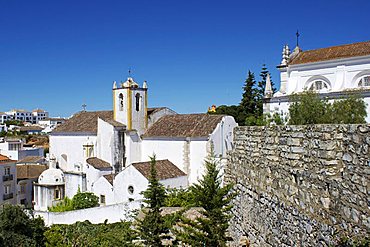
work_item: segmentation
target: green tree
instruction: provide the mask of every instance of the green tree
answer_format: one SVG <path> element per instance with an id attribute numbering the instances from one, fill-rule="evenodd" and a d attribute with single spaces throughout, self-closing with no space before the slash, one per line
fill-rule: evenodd
<path id="1" fill-rule="evenodd" d="M 148 188 L 143 193 L 147 207 L 143 209 L 144 217 L 143 219 L 138 219 L 138 224 L 137 228 L 139 237 L 143 242 L 145 246 L 151 246 L 155 247 L 159 246 L 163 246 L 162 240 L 169 239 L 168 234 L 170 229 L 165 222 L 165 218 L 161 216 L 161 207 L 165 205 L 166 194 L 164 186 L 160 183 L 157 177 L 156 164 L 156 160 L 154 155 L 151 159 L 151 163 L 149 183 Z"/>
<path id="2" fill-rule="evenodd" d="M 307 91 L 303 93 L 298 95 L 293 95 L 290 100 L 293 102 L 289 108 L 289 124 L 294 125 L 316 124 L 325 123 L 329 121 L 328 116 L 328 109 L 329 109 L 327 100 L 321 100 L 317 93 L 311 91 Z"/>
<path id="3" fill-rule="evenodd" d="M 331 105 L 327 99 L 320 99 L 319 95 L 312 91 L 307 91 L 301 94 L 292 96 L 291 101 L 293 101 L 289 108 L 289 124 L 295 125 L 318 124 L 346 124 L 365 123 L 366 111 L 366 103 L 357 95 L 352 95 L 344 99 L 335 100 Z"/>
<path id="4" fill-rule="evenodd" d="M 240 105 L 239 105 L 242 109 L 242 116 L 241 116 L 243 120 L 242 124 L 244 125 L 245 119 L 248 117 L 254 116 L 255 118 L 257 111 L 257 104 L 256 100 L 257 94 L 256 87 L 255 89 L 256 83 L 254 73 L 252 73 L 249 69 L 247 78 L 244 84 L 243 89 L 242 99 Z"/>
<path id="5" fill-rule="evenodd" d="M 164 206 L 167 207 L 187 207 L 193 204 L 194 203 L 194 199 L 193 195 L 190 190 L 186 189 L 179 189 L 174 188 L 170 189 L 167 189 L 166 194 L 167 194 Z"/>
<path id="6" fill-rule="evenodd" d="M 15 247 L 23 246 L 27 246 L 38 247 L 45 246 L 45 242 L 44 233 L 46 230 L 43 219 L 28 216 L 19 206 L 8 205 L 4 205 L 2 210 L 0 214 L 0 246 Z"/>
<path id="7" fill-rule="evenodd" d="M 332 123 L 343 124 L 353 124 L 366 123 L 365 119 L 367 115 L 366 108 L 366 104 L 363 99 L 360 98 L 359 95 L 353 95 L 348 98 L 334 101 L 332 105 L 331 112 L 332 115 L 331 120 Z"/>
<path id="8" fill-rule="evenodd" d="M 229 239 L 226 234 L 229 224 L 230 215 L 232 207 L 230 203 L 235 196 L 231 191 L 233 184 L 228 184 L 221 187 L 221 179 L 220 175 L 219 164 L 213 156 L 212 156 L 205 160 L 206 173 L 198 184 L 194 184 L 191 188 L 194 198 L 195 206 L 201 207 L 205 210 L 200 210 L 201 216 L 193 220 L 182 217 L 181 222 L 178 224 L 182 227 L 176 231 L 177 240 L 192 246 L 214 246 L 212 247 L 226 246 L 226 243 Z"/>
<path id="9" fill-rule="evenodd" d="M 71 225 L 52 225 L 51 227 L 45 234 L 47 240 L 46 247 L 98 247 L 102 246 L 106 247 L 127 246 L 135 246 L 133 242 L 136 236 L 134 232 L 131 228 L 131 222 L 121 222 L 110 224 L 93 224 L 88 221 L 78 222 Z"/>
<path id="10" fill-rule="evenodd" d="M 95 207 L 99 206 L 99 199 L 94 193 L 90 192 L 81 192 L 79 191 L 72 199 L 73 209 L 75 210 L 88 208 Z"/>

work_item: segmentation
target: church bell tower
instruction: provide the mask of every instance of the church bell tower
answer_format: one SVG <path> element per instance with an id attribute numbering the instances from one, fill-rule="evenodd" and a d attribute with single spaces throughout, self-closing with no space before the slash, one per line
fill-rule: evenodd
<path id="1" fill-rule="evenodd" d="M 146 131 L 148 122 L 147 119 L 147 86 L 145 80 L 142 87 L 141 87 L 129 76 L 125 82 L 121 82 L 118 86 L 116 82 L 113 82 L 113 108 L 114 120 L 126 125 L 127 130 L 137 130 L 140 136 Z"/>

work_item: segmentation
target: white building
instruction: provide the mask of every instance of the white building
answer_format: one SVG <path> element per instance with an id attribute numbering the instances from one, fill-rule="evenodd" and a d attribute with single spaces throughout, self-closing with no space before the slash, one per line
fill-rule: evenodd
<path id="1" fill-rule="evenodd" d="M 134 163 L 125 168 L 124 170 L 116 175 L 111 174 L 102 176 L 93 184 L 92 191 L 99 196 L 101 205 L 108 205 L 125 202 L 135 201 L 139 201 L 143 199 L 143 195 L 140 193 L 148 187 L 150 175 L 150 161 L 146 162 L 142 162 Z M 156 165 L 157 177 L 164 186 L 168 188 L 186 188 L 188 185 L 187 177 L 185 173 L 168 160 L 157 160 Z"/>
<path id="2" fill-rule="evenodd" d="M 0 192 L 0 205 L 7 204 L 16 204 L 16 179 L 17 181 L 16 174 L 16 161 L 10 159 L 6 156 L 0 154 L 0 177 L 1 181 Z"/>
<path id="3" fill-rule="evenodd" d="M 290 103 L 289 100 L 292 94 L 302 92 L 306 90 L 312 90 L 318 92 L 320 96 L 332 100 L 345 97 L 354 93 L 359 93 L 367 104 L 367 109 L 368 115 L 365 121 L 370 122 L 370 41 L 305 51 L 303 51 L 297 46 L 291 54 L 288 47 L 284 46 L 281 64 L 277 66 L 280 71 L 280 79 L 281 83 L 280 90 L 273 95 L 270 83 L 266 83 L 264 113 L 276 113 L 287 115 Z"/>
<path id="4" fill-rule="evenodd" d="M 61 169 L 65 178 L 65 194 L 71 198 L 79 188 L 83 191 L 92 191 L 98 196 L 104 195 L 102 200 L 109 204 L 137 198 L 126 194 L 130 180 L 125 178 L 130 174 L 138 179 L 132 180 L 135 193 L 139 193 L 146 188 L 147 182 L 138 172 L 133 163 L 143 162 L 149 167 L 150 156 L 156 154 L 157 160 L 167 160 L 172 166 L 167 167 L 173 171 L 178 170 L 187 175 L 186 186 L 184 182 L 184 175 L 167 184 L 171 187 L 187 186 L 188 183 L 195 183 L 204 173 L 204 160 L 209 153 L 212 145 L 216 155 L 221 158 L 226 157 L 226 152 L 232 149 L 233 128 L 237 125 L 231 116 L 200 114 L 178 114 L 167 108 L 147 108 L 147 87 L 145 82 L 141 88 L 131 77 L 125 82 L 118 85 L 115 81 L 113 87 L 113 111 L 79 112 L 50 133 L 50 154 L 56 158 L 57 167 Z M 118 197 L 116 191 L 123 191 Z"/>
<path id="5" fill-rule="evenodd" d="M 41 120 L 48 118 L 49 114 L 48 112 L 41 109 L 36 109 L 32 111 L 29 111 L 21 109 L 13 109 L 9 111 L 4 113 L 0 113 L 0 123 L 3 123 L 8 120 L 17 120 L 31 123 L 36 124 Z"/>
<path id="6" fill-rule="evenodd" d="M 0 154 L 7 156 L 11 159 L 16 160 L 20 160 L 28 156 L 43 156 L 44 154 L 44 149 L 41 147 L 25 147 L 23 146 L 24 142 L 22 140 L 18 139 L 13 139 L 5 138 L 0 140 Z"/>

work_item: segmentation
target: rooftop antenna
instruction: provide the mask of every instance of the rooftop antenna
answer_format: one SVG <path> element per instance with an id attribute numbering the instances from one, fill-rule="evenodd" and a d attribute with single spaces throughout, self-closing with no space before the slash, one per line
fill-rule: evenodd
<path id="1" fill-rule="evenodd" d="M 86 112 L 86 107 L 88 106 L 84 103 L 83 105 L 82 103 L 83 112 Z"/>
<path id="2" fill-rule="evenodd" d="M 296 37 L 296 45 L 298 48 L 299 44 L 299 38 L 300 34 L 297 28 Z"/>

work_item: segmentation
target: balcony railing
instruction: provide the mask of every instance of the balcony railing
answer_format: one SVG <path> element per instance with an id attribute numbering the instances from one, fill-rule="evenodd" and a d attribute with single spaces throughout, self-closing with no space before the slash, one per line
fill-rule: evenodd
<path id="1" fill-rule="evenodd" d="M 8 181 L 13 180 L 13 174 L 7 174 L 9 175 L 4 175 L 3 177 L 3 181 Z"/>
<path id="2" fill-rule="evenodd" d="M 4 194 L 3 196 L 3 200 L 7 200 L 13 198 L 13 193 L 8 193 L 10 194 Z"/>

